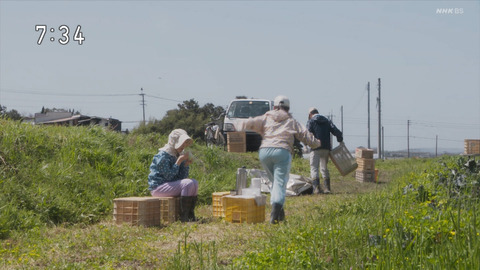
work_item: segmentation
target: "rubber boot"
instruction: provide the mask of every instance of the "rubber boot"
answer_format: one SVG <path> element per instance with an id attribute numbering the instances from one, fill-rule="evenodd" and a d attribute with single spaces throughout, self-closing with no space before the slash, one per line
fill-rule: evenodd
<path id="1" fill-rule="evenodd" d="M 324 192 L 326 194 L 330 194 L 331 192 L 330 183 L 330 179 L 328 178 L 327 177 L 324 181 L 324 187 L 325 185 Z"/>
<path id="2" fill-rule="evenodd" d="M 278 203 L 273 203 L 272 206 L 271 216 L 270 223 L 273 224 L 278 224 L 278 223 L 284 219 L 283 205 L 282 205 Z M 282 213 L 283 211 L 283 215 Z M 282 220 L 281 219 L 282 217 Z"/>
<path id="3" fill-rule="evenodd" d="M 197 198 L 196 196 L 182 196 L 180 200 L 180 221 L 182 222 L 195 221 L 195 219 L 194 210 Z"/>
<path id="4" fill-rule="evenodd" d="M 279 214 L 278 221 L 285 221 L 285 214 L 283 206 L 282 207 Z"/>
<path id="5" fill-rule="evenodd" d="M 189 221 L 197 221 L 196 217 L 195 216 L 194 210 L 196 205 L 197 200 L 197 196 L 193 196 L 191 200 L 191 206 L 190 210 L 188 214 L 188 217 Z"/>
<path id="6" fill-rule="evenodd" d="M 321 194 L 322 192 L 320 185 L 320 182 L 318 178 L 314 180 L 313 183 L 313 194 Z"/>

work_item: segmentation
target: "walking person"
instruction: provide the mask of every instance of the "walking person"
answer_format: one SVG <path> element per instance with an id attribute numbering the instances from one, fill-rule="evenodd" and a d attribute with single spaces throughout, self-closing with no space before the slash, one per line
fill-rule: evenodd
<path id="1" fill-rule="evenodd" d="M 189 174 L 189 166 L 192 162 L 192 158 L 189 153 L 184 150 L 194 142 L 183 129 L 175 129 L 169 135 L 168 141 L 153 158 L 150 168 L 150 173 L 148 178 L 149 189 L 153 197 L 176 197 L 180 196 L 180 220 L 183 222 L 196 220 L 194 210 L 197 199 L 198 187 L 198 182 L 194 179 L 188 178 Z"/>
<path id="2" fill-rule="evenodd" d="M 320 184 L 319 171 L 324 179 L 324 188 L 323 192 L 327 194 L 331 193 L 330 176 L 328 168 L 329 154 L 332 149 L 331 138 L 330 134 L 334 135 L 340 144 L 343 140 L 343 134 L 331 121 L 324 116 L 319 114 L 318 110 L 315 108 L 310 108 L 307 125 L 307 129 L 318 139 L 322 142 L 322 146 L 312 149 L 310 156 L 310 171 L 313 182 L 314 194 L 318 194 L 323 193 Z"/>
<path id="3" fill-rule="evenodd" d="M 293 152 L 294 137 L 313 148 L 317 148 L 321 146 L 321 142 L 314 137 L 304 126 L 294 119 L 289 112 L 290 106 L 290 102 L 288 98 L 284 96 L 277 96 L 274 101 L 274 109 L 254 118 L 250 118 L 240 126 L 240 130 L 251 130 L 259 133 L 262 137 L 262 141 L 259 151 L 259 158 L 270 180 L 273 184 L 271 192 L 271 201 L 272 209 L 270 223 L 275 224 L 285 219 L 284 207 L 286 187 L 289 177 Z"/>

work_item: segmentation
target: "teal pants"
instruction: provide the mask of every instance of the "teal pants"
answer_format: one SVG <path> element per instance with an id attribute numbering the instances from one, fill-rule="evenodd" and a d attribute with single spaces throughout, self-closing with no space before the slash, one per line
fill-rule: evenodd
<path id="1" fill-rule="evenodd" d="M 271 194 L 271 204 L 276 203 L 283 205 L 285 201 L 286 188 L 289 177 L 289 173 L 291 168 L 291 163 L 292 157 L 291 153 L 287 150 L 283 148 L 261 148 L 259 151 L 259 158 L 262 164 L 268 175 L 269 179 L 272 183 Z"/>

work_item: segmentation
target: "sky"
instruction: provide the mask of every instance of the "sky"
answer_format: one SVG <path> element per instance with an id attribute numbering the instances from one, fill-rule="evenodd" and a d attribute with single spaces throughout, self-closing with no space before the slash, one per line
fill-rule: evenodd
<path id="1" fill-rule="evenodd" d="M 464 139 L 480 139 L 480 1 L 198 1 L 18 1 L 0 0 L 0 104 L 28 116 L 40 112 L 42 107 L 72 109 L 86 115 L 115 118 L 121 120 L 123 129 L 132 129 L 143 120 L 141 89 L 145 95 L 145 120 L 162 119 L 168 110 L 174 109 L 185 100 L 194 99 L 202 106 L 207 103 L 225 107 L 236 96 L 273 99 L 280 94 L 290 98 L 292 115 L 302 123 L 306 124 L 308 108 L 315 107 L 324 115 L 331 116 L 337 127 L 343 130 L 348 149 L 368 145 L 368 98 L 367 83 L 370 83 L 370 144 L 374 149 L 378 144 L 378 111 L 377 102 L 380 78 L 381 118 L 385 151 L 408 149 L 424 148 L 454 149 L 463 152 Z M 41 41 L 42 25 L 47 29 Z"/>

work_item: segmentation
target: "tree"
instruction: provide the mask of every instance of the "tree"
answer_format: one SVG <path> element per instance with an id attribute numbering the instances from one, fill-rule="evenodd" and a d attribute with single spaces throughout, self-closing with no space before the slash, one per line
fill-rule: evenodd
<path id="1" fill-rule="evenodd" d="M 224 108 L 220 106 L 216 106 L 212 103 L 208 103 L 201 107 L 194 99 L 183 101 L 183 103 L 177 105 L 177 109 L 168 110 L 166 114 L 161 120 L 152 119 L 146 124 L 142 124 L 131 132 L 137 133 L 142 133 L 142 134 L 154 132 L 167 135 L 174 129 L 180 128 L 185 130 L 193 139 L 204 139 L 205 124 L 212 121 L 212 117 L 216 118 L 224 112 Z"/>
<path id="2" fill-rule="evenodd" d="M 17 110 L 13 109 L 9 111 L 7 111 L 7 107 L 3 106 L 0 105 L 0 115 L 9 119 L 14 120 L 22 120 L 23 118 Z"/>

